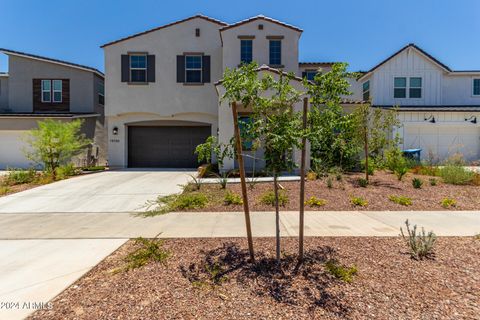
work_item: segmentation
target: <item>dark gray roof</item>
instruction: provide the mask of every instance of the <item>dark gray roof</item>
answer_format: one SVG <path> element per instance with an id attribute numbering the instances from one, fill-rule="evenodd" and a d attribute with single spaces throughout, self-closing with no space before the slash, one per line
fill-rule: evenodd
<path id="1" fill-rule="evenodd" d="M 104 78 L 104 74 L 102 72 L 95 68 L 70 62 L 65 61 L 63 60 L 55 59 L 37 55 L 7 49 L 1 48 L 0 47 L 0 52 L 2 52 L 8 55 L 8 54 L 17 55 L 29 58 L 37 59 L 42 60 L 49 62 L 61 64 L 75 68 L 78 68 L 93 72 L 100 76 L 100 77 Z"/>
<path id="2" fill-rule="evenodd" d="M 74 118 L 91 117 L 100 116 L 100 114 L 96 113 L 70 113 L 68 112 L 62 113 L 34 112 L 36 113 L 18 112 L 0 112 L 0 118 L 13 118 L 17 117 L 34 118 Z"/>

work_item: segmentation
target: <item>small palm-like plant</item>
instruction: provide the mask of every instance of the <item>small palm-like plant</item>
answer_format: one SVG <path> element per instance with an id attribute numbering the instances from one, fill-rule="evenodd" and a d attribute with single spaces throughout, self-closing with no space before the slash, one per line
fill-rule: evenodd
<path id="1" fill-rule="evenodd" d="M 405 235 L 402 228 L 400 228 L 402 238 L 406 241 L 409 248 L 411 257 L 416 260 L 422 260 L 425 258 L 430 258 L 433 254 L 433 249 L 437 238 L 435 234 L 431 231 L 426 233 L 422 226 L 422 231 L 417 233 L 417 227 L 415 224 L 411 230 L 410 225 L 408 218 L 405 222 L 407 235 Z"/>

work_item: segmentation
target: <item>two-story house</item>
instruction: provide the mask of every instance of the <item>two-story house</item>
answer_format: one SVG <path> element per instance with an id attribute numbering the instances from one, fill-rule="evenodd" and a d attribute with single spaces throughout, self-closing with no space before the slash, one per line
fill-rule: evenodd
<path id="1" fill-rule="evenodd" d="M 25 168 L 34 165 L 24 156 L 24 150 L 29 147 L 23 142 L 26 131 L 37 127 L 37 122 L 46 119 L 55 119 L 61 121 L 71 121 L 75 119 L 84 119 L 84 125 L 82 131 L 86 136 L 94 141 L 94 146 L 78 159 L 78 165 L 84 165 L 90 162 L 98 161 L 103 164 L 106 158 L 106 139 L 104 127 L 104 74 L 93 68 L 72 63 L 11 50 L 0 49 L 0 51 L 8 56 L 8 73 L 0 73 L 0 169 L 9 168 Z"/>
<path id="2" fill-rule="evenodd" d="M 371 100 L 374 106 L 385 108 L 398 107 L 400 120 L 402 125 L 397 132 L 402 139 L 404 149 L 418 148 L 422 149 L 422 159 L 443 160 L 457 153 L 462 154 L 466 161 L 480 160 L 480 71 L 454 71 L 414 44 L 409 44 L 371 69 L 358 79 L 360 86 L 363 100 Z"/>

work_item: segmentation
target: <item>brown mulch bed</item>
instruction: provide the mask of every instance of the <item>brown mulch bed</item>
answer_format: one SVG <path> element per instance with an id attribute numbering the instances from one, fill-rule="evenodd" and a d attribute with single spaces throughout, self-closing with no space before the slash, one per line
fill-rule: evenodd
<path id="1" fill-rule="evenodd" d="M 245 239 L 173 239 L 165 241 L 164 246 L 172 255 L 167 261 L 166 265 L 152 262 L 141 268 L 115 274 L 110 271 L 124 264 L 124 257 L 136 247 L 133 241 L 127 243 L 53 300 L 53 309 L 37 311 L 29 319 L 252 319 L 478 319 L 480 312 L 480 241 L 472 238 L 439 238 L 433 259 L 417 261 L 410 258 L 405 244 L 401 238 L 356 238 L 352 237 L 334 238 L 306 238 L 306 250 L 307 262 L 300 269 L 296 267 L 297 240 L 292 238 L 282 239 L 283 250 L 282 273 L 275 272 L 274 251 L 274 239 L 259 238 L 255 240 L 257 264 L 253 265 L 246 262 L 248 256 Z M 345 266 L 357 266 L 358 272 L 350 284 L 331 276 L 325 269 L 325 261 L 335 259 Z M 217 285 L 213 284 L 205 270 L 207 264 L 220 266 L 222 271 Z"/>
<path id="2" fill-rule="evenodd" d="M 326 178 L 306 182 L 306 200 L 313 196 L 327 201 L 326 205 L 319 207 L 312 207 L 306 206 L 305 210 L 339 211 L 358 210 L 388 210 L 392 211 L 407 210 L 445 210 L 440 203 L 444 198 L 452 198 L 458 203 L 447 210 L 480 210 L 480 186 L 472 185 L 453 185 L 442 183 L 440 178 L 436 177 L 437 185 L 432 187 L 429 181 L 432 177 L 409 173 L 400 182 L 393 174 L 383 171 L 377 171 L 370 179 L 370 185 L 366 188 L 360 187 L 357 180 L 364 177 L 364 173 L 350 173 L 342 175 L 341 181 L 337 181 L 335 176 L 332 176 L 333 188 L 327 188 Z M 217 184 L 214 185 L 202 185 L 201 192 L 207 194 L 210 200 L 207 207 L 192 211 L 243 211 L 243 205 L 225 205 L 223 202 L 225 191 Z M 251 211 L 270 211 L 275 210 L 273 206 L 262 204 L 260 200 L 262 194 L 273 189 L 273 183 L 257 183 L 253 190 L 247 185 L 250 207 Z M 281 210 L 299 210 L 299 182 L 280 182 L 288 196 L 288 204 L 281 208 Z M 412 199 L 412 206 L 407 206 L 400 205 L 389 200 L 390 195 L 408 197 Z M 351 197 L 361 197 L 369 202 L 365 207 L 351 205 Z M 241 196 L 241 185 L 237 184 L 227 184 L 227 189 Z M 413 177 L 422 179 L 423 184 L 421 189 L 415 189 L 412 185 Z"/>

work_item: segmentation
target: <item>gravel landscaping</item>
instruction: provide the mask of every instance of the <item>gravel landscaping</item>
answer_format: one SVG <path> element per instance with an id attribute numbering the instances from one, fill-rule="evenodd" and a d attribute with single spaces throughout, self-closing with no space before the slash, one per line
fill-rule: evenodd
<path id="1" fill-rule="evenodd" d="M 298 269 L 296 265 L 297 238 L 282 238 L 284 253 L 280 272 L 276 269 L 274 259 L 274 239 L 255 238 L 257 265 L 247 263 L 246 239 L 181 239 L 165 240 L 163 247 L 171 254 L 165 263 L 152 262 L 142 267 L 128 271 L 112 272 L 125 264 L 124 258 L 139 245 L 131 241 L 123 246 L 53 300 L 53 309 L 35 312 L 29 319 L 396 319 L 477 319 L 480 312 L 480 273 L 478 262 L 480 254 L 480 241 L 473 238 L 439 238 L 433 259 L 418 261 L 411 259 L 404 241 L 400 238 L 306 238 L 306 263 Z M 344 267 L 356 267 L 357 272 L 350 283 L 340 280 L 327 271 L 327 262 L 334 260 Z"/>
<path id="2" fill-rule="evenodd" d="M 332 187 L 328 187 L 327 178 L 306 182 L 306 200 L 313 196 L 319 199 L 325 200 L 325 204 L 321 206 L 306 206 L 305 210 L 313 211 L 318 210 L 338 211 L 361 210 L 390 210 L 394 211 L 405 210 L 480 210 L 480 185 L 455 185 L 443 183 L 441 178 L 408 173 L 400 182 L 393 174 L 378 170 L 370 179 L 370 184 L 366 187 L 361 187 L 358 180 L 364 177 L 364 173 L 351 173 L 342 175 L 339 181 L 334 175 L 330 179 Z M 204 193 L 208 198 L 207 206 L 193 209 L 174 210 L 178 211 L 243 211 L 243 206 L 239 204 L 235 205 L 225 205 L 224 200 L 226 192 L 230 191 L 241 196 L 241 185 L 237 184 L 228 184 L 226 189 L 221 189 L 220 185 L 202 185 L 200 191 L 193 191 L 193 193 Z M 273 189 L 273 183 L 256 183 L 253 189 L 247 184 L 251 211 L 271 211 L 275 208 L 271 205 L 262 204 L 261 199 L 263 194 Z M 280 182 L 284 188 L 289 201 L 280 210 L 299 210 L 299 182 Z M 391 197 L 406 197 L 411 199 L 411 205 L 402 205 L 391 201 Z M 360 197 L 367 201 L 367 206 L 352 205 L 352 197 Z M 423 183 L 420 189 L 413 188 L 412 178 L 419 178 Z M 453 206 L 443 207 L 441 202 L 447 198 L 455 201 Z M 432 186 L 429 181 L 435 178 L 436 185 Z"/>

